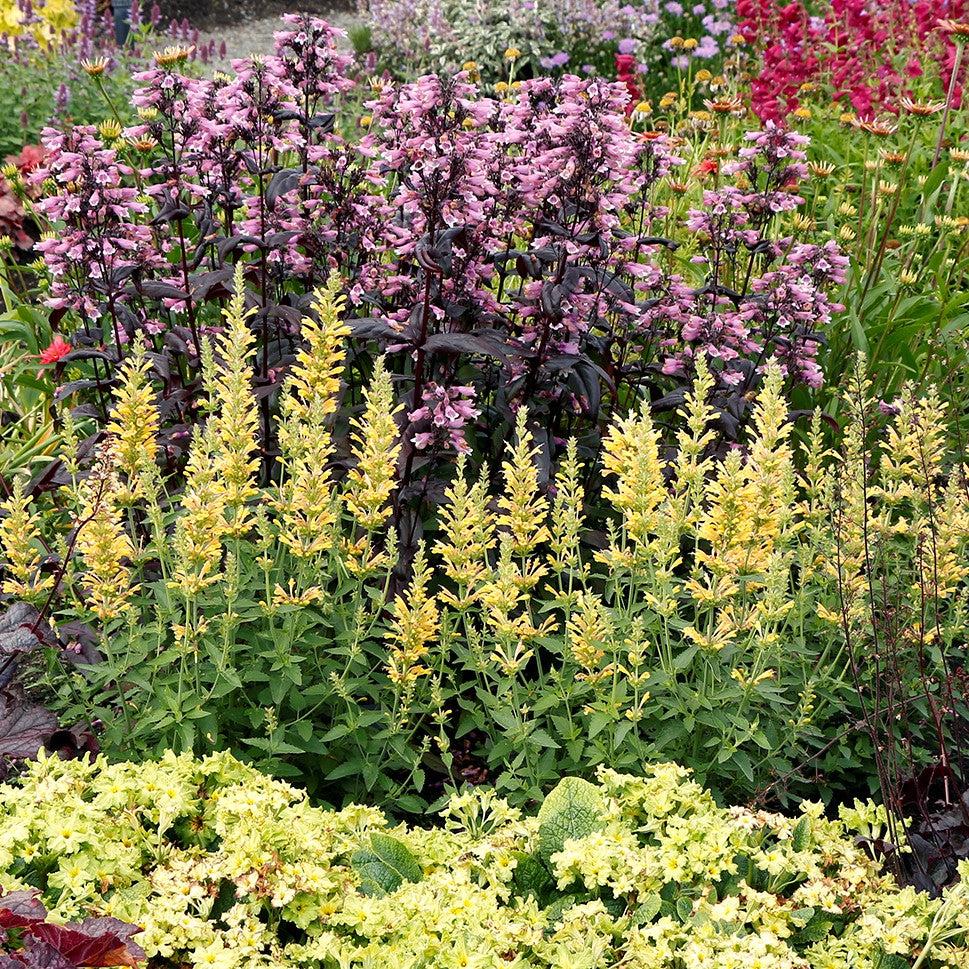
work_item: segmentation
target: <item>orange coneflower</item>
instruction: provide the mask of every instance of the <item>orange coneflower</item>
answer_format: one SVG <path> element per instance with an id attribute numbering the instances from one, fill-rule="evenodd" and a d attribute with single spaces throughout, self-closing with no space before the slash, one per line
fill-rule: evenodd
<path id="1" fill-rule="evenodd" d="M 815 177 L 822 178 L 828 177 L 834 173 L 835 167 L 831 162 L 821 162 L 813 161 L 808 163 L 808 169 Z"/>
<path id="2" fill-rule="evenodd" d="M 940 31 L 954 38 L 959 38 L 963 40 L 969 38 L 969 22 L 963 22 L 946 19 L 938 21 L 938 26 Z"/>
<path id="3" fill-rule="evenodd" d="M 900 101 L 901 107 L 908 113 L 917 116 L 923 117 L 932 115 L 941 112 L 945 107 L 945 101 L 933 102 L 917 102 L 907 97 L 903 97 Z"/>
<path id="4" fill-rule="evenodd" d="M 897 130 L 897 126 L 876 120 L 878 119 L 864 120 L 854 118 L 850 123 L 855 128 L 880 137 L 885 137 L 894 134 Z"/>
<path id="5" fill-rule="evenodd" d="M 194 46 L 185 47 L 181 46 L 168 46 L 162 51 L 156 51 L 153 56 L 155 64 L 160 67 L 166 67 L 185 62 L 195 50 Z"/>
<path id="6" fill-rule="evenodd" d="M 735 97 L 712 100 L 706 99 L 703 102 L 709 111 L 718 114 L 743 114 L 745 111 L 745 106 L 742 100 Z"/>
<path id="7" fill-rule="evenodd" d="M 717 159 L 707 157 L 694 169 L 694 175 L 703 176 L 719 173 L 719 163 Z"/>
<path id="8" fill-rule="evenodd" d="M 81 68 L 90 76 L 94 77 L 99 76 L 104 74 L 108 65 L 108 59 L 102 56 L 97 58 L 88 60 L 81 60 Z"/>

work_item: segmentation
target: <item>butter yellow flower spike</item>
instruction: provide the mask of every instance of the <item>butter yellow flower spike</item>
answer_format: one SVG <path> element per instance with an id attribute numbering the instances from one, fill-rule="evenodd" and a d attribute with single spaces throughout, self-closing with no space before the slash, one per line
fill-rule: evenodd
<path id="1" fill-rule="evenodd" d="M 733 593 L 738 589 L 732 581 L 737 575 L 759 572 L 767 560 L 759 560 L 755 553 L 757 536 L 754 526 L 754 518 L 757 499 L 745 473 L 742 456 L 735 450 L 728 453 L 717 474 L 711 476 L 706 489 L 706 508 L 698 523 L 697 536 L 710 547 L 697 549 L 696 563 L 706 569 Z"/>
<path id="2" fill-rule="evenodd" d="M 499 556 L 494 570 L 489 579 L 483 586 L 480 593 L 480 599 L 484 606 L 487 624 L 499 640 L 506 643 L 516 639 L 519 633 L 517 621 L 512 615 L 524 604 L 525 596 L 519 581 L 520 575 L 513 561 L 510 543 L 502 541 L 499 546 Z"/>
<path id="3" fill-rule="evenodd" d="M 498 501 L 500 512 L 498 520 L 499 528 L 507 536 L 501 540 L 506 541 L 512 553 L 522 558 L 530 556 L 550 536 L 545 523 L 548 512 L 548 503 L 540 489 L 536 458 L 539 450 L 534 444 L 534 439 L 527 426 L 527 407 L 521 407 L 516 418 L 515 443 L 509 446 L 502 468 L 505 485 L 504 492 Z"/>
<path id="4" fill-rule="evenodd" d="M 105 448 L 91 474 L 79 489 L 80 507 L 76 548 L 84 563 L 82 585 L 86 593 L 88 609 L 102 622 L 121 617 L 130 609 L 130 600 L 138 590 L 129 563 L 134 558 L 134 550 L 121 522 L 121 512 L 116 499 L 118 484 L 111 462 L 110 450 Z"/>
<path id="5" fill-rule="evenodd" d="M 828 563 L 829 576 L 834 580 L 850 624 L 866 612 L 867 580 L 866 576 L 867 542 L 879 531 L 880 506 L 869 502 L 877 470 L 869 459 L 866 436 L 871 427 L 874 402 L 871 398 L 865 357 L 860 353 L 852 370 L 844 396 L 845 416 L 840 452 L 832 463 L 832 480 L 831 545 L 837 548 L 837 556 Z"/>
<path id="6" fill-rule="evenodd" d="M 350 328 L 342 317 L 346 301 L 342 293 L 342 279 L 337 273 L 332 273 L 323 289 L 315 295 L 313 303 L 314 314 L 304 319 L 302 326 L 303 348 L 299 351 L 286 383 L 285 395 L 281 406 L 284 419 L 295 419 L 311 413 L 325 417 L 335 412 L 338 404 L 340 384 L 345 362 L 345 342 L 350 333 Z"/>
<path id="7" fill-rule="evenodd" d="M 173 543 L 173 557 L 175 568 L 168 587 L 178 590 L 186 599 L 194 599 L 202 590 L 219 581 L 221 573 L 223 542 L 230 529 L 226 516 L 227 497 L 214 451 L 212 436 L 205 430 L 197 430 L 193 438 L 185 473 L 185 485 L 181 501 L 182 511 L 176 522 Z"/>
<path id="8" fill-rule="evenodd" d="M 799 477 L 800 489 L 805 497 L 802 503 L 802 515 L 812 521 L 817 521 L 820 516 L 825 514 L 831 487 L 831 463 L 835 456 L 833 451 L 826 446 L 821 412 L 819 408 L 814 410 L 805 441 L 801 450 L 803 471 Z"/>
<path id="9" fill-rule="evenodd" d="M 796 476 L 789 438 L 788 405 L 783 393 L 783 375 L 773 360 L 768 366 L 765 380 L 754 408 L 752 421 L 754 434 L 745 468 L 745 472 L 751 485 L 755 505 L 748 511 L 754 515 L 754 532 L 756 539 L 763 546 L 763 555 L 768 556 L 779 541 L 786 538 L 787 525 L 791 519 L 796 495 Z"/>
<path id="10" fill-rule="evenodd" d="M 314 315 L 304 319 L 302 334 L 305 342 L 287 379 L 282 396 L 279 440 L 284 478 L 274 505 L 282 517 L 280 540 L 299 558 L 314 558 L 331 545 L 338 511 L 334 500 L 329 463 L 333 447 L 327 419 L 336 410 L 345 356 L 344 342 L 350 331 L 341 317 L 345 304 L 339 276 L 335 272 L 314 299 Z"/>
<path id="11" fill-rule="evenodd" d="M 368 532 L 376 531 L 387 521 L 391 512 L 388 502 L 396 487 L 396 472 L 400 446 L 397 426 L 394 418 L 400 407 L 394 407 L 391 378 L 382 356 L 377 362 L 370 385 L 364 393 L 364 407 L 362 417 L 350 420 L 354 431 L 352 438 L 352 452 L 356 462 L 346 479 L 344 498 L 347 509 L 353 518 Z"/>
<path id="12" fill-rule="evenodd" d="M 700 511 L 706 481 L 713 463 L 712 458 L 703 456 L 716 435 L 714 428 L 715 412 L 708 401 L 715 382 L 705 356 L 701 353 L 695 360 L 696 374 L 693 385 L 678 413 L 683 423 L 677 433 L 677 452 L 674 464 L 674 490 L 677 506 L 676 512 L 685 528 L 693 527 Z"/>
<path id="13" fill-rule="evenodd" d="M 281 516 L 279 539 L 299 559 L 315 558 L 332 546 L 335 538 L 334 529 L 339 511 L 334 494 L 328 465 L 332 450 L 329 436 L 324 430 L 315 435 L 307 435 L 302 457 L 287 465 L 283 482 L 274 506 Z"/>
<path id="14" fill-rule="evenodd" d="M 584 490 L 581 483 L 582 465 L 577 456 L 577 447 L 574 437 L 567 442 L 565 455 L 555 479 L 555 495 L 553 501 L 550 529 L 550 543 L 552 569 L 557 573 L 580 570 L 579 545 L 584 523 Z"/>
<path id="15" fill-rule="evenodd" d="M 803 525 L 800 538 L 799 561 L 803 578 L 802 589 L 810 578 L 821 577 L 827 564 L 835 553 L 830 531 L 830 519 L 833 495 L 833 479 L 830 466 L 837 456 L 826 446 L 820 409 L 816 409 L 813 414 L 806 438 L 801 450 L 801 464 L 803 468 L 798 480 L 800 498 L 795 512 Z"/>
<path id="16" fill-rule="evenodd" d="M 458 589 L 457 595 L 449 590 L 441 591 L 442 600 L 460 611 L 469 608 L 477 598 L 476 591 L 488 573 L 488 554 L 495 542 L 493 516 L 488 511 L 488 488 L 485 470 L 473 485 L 468 483 L 466 472 L 466 455 L 458 455 L 455 479 L 445 492 L 445 501 L 439 514 L 441 538 L 435 543 L 434 550 L 443 562 L 445 575 Z"/>
<path id="17" fill-rule="evenodd" d="M 431 570 L 428 565 L 424 548 L 422 544 L 415 558 L 413 576 L 406 592 L 396 598 L 392 606 L 393 617 L 387 635 L 391 647 L 388 657 L 386 672 L 391 681 L 406 686 L 430 672 L 422 663 L 438 633 L 439 617 L 437 604 L 434 596 L 428 590 L 431 578 Z"/>
<path id="18" fill-rule="evenodd" d="M 581 592 L 577 595 L 575 608 L 570 614 L 567 625 L 568 645 L 575 660 L 587 673 L 597 669 L 604 656 L 606 647 L 615 639 L 614 631 L 606 610 L 598 595 L 587 592 Z"/>
<path id="19" fill-rule="evenodd" d="M 32 510 L 30 498 L 25 495 L 23 478 L 17 477 L 14 482 L 12 493 L 0 506 L 3 516 L 0 520 L 0 547 L 3 551 L 5 578 L 2 589 L 5 594 L 37 604 L 45 600 L 54 582 L 53 575 L 40 575 L 39 567 L 43 557 L 41 552 L 42 546 L 37 514 Z"/>
<path id="20" fill-rule="evenodd" d="M 248 529 L 250 522 L 246 504 L 257 495 L 256 473 L 258 468 L 257 439 L 259 420 L 256 402 L 252 389 L 252 367 L 250 357 L 255 342 L 248 322 L 255 309 L 245 310 L 245 288 L 242 267 L 239 263 L 234 276 L 234 294 L 223 312 L 225 328 L 216 348 L 220 361 L 209 378 L 211 412 L 204 432 L 209 438 L 218 468 L 231 530 L 239 535 Z"/>
<path id="21" fill-rule="evenodd" d="M 117 390 L 107 429 L 111 436 L 110 447 L 113 465 L 126 484 L 118 491 L 117 499 L 122 505 L 131 504 L 144 494 L 145 481 L 149 478 L 156 462 L 158 446 L 157 439 L 159 416 L 150 379 L 151 361 L 147 356 L 144 343 L 138 339 L 120 369 L 120 384 Z"/>
<path id="22" fill-rule="evenodd" d="M 308 411 L 305 420 L 291 424 L 284 421 L 279 431 L 283 454 L 283 478 L 273 505 L 281 517 L 279 539 L 297 558 L 306 559 L 318 556 L 333 544 L 335 523 L 338 515 L 329 466 L 332 449 L 331 437 L 325 423 L 322 401 L 316 400 Z"/>
<path id="23" fill-rule="evenodd" d="M 928 511 L 919 523 L 915 551 L 918 576 L 912 593 L 920 598 L 924 592 L 932 599 L 946 599 L 958 593 L 961 585 L 969 573 L 969 513 L 964 485 L 954 473 L 936 506 Z"/>
<path id="24" fill-rule="evenodd" d="M 603 489 L 603 496 L 622 514 L 627 538 L 635 544 L 645 545 L 658 526 L 658 510 L 667 497 L 660 454 L 660 436 L 651 419 L 648 402 L 644 402 L 638 412 L 631 412 L 611 426 L 603 443 L 603 463 L 605 475 L 615 479 L 614 486 Z"/>
<path id="25" fill-rule="evenodd" d="M 898 402 L 898 412 L 890 422 L 885 436 L 884 453 L 880 463 L 880 475 L 884 497 L 893 504 L 913 499 L 934 503 L 939 497 L 939 483 L 945 479 L 947 417 L 945 407 L 935 387 L 929 386 L 917 397 L 910 386 L 905 388 Z"/>

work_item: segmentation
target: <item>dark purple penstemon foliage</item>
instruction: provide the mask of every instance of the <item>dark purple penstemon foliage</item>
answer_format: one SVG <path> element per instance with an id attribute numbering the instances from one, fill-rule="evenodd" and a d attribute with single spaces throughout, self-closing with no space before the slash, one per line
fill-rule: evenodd
<path id="1" fill-rule="evenodd" d="M 145 960 L 145 952 L 132 940 L 142 929 L 111 917 L 89 917 L 78 923 L 60 924 L 49 921 L 47 911 L 36 889 L 0 894 L 0 969 L 78 969 L 82 967 L 136 967 Z"/>
<path id="2" fill-rule="evenodd" d="M 676 406 L 698 352 L 713 360 L 726 433 L 736 432 L 751 388 L 769 357 L 780 360 L 792 381 L 820 384 L 816 356 L 824 327 L 836 309 L 827 292 L 842 280 L 846 260 L 835 244 L 805 245 L 772 236 L 773 216 L 801 204 L 794 191 L 803 174 L 803 138 L 772 126 L 750 135 L 732 168 L 737 182 L 706 193 L 681 233 L 660 195 L 661 184 L 680 161 L 669 138 L 630 130 L 624 85 L 569 76 L 525 81 L 503 101 L 481 96 L 465 73 L 400 84 L 375 80 L 362 138 L 343 138 L 333 124 L 339 98 L 352 91 L 351 59 L 336 46 L 339 33 L 318 19 L 287 16 L 272 57 L 235 62 L 235 77 L 184 77 L 179 54 L 160 55 L 133 98 L 141 119 L 117 144 L 106 144 L 92 128 L 45 132 L 47 197 L 39 207 L 57 230 L 42 243 L 57 325 L 74 327 L 72 352 L 58 366 L 90 361 L 90 378 L 62 387 L 59 395 L 94 392 L 87 410 L 97 411 L 124 348 L 140 333 L 152 343 L 170 454 L 177 457 L 193 417 L 201 341 L 217 329 L 234 266 L 242 261 L 260 347 L 255 379 L 263 410 L 264 470 L 273 473 L 273 399 L 295 350 L 312 291 L 335 269 L 345 277 L 353 335 L 349 407 L 377 352 L 391 353 L 398 379 L 404 440 L 402 501 L 423 492 L 440 462 L 469 449 L 486 459 L 500 451 L 517 409 L 526 403 L 547 456 L 570 434 L 592 443 L 609 412 L 646 392 L 661 406 Z M 695 240 L 694 271 L 675 252 L 687 238 Z"/>

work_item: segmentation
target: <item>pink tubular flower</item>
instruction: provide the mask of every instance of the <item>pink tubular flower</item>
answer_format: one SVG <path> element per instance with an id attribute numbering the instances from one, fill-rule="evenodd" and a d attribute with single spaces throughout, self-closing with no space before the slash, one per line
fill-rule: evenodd
<path id="1" fill-rule="evenodd" d="M 62 225 L 57 234 L 35 246 L 43 255 L 51 276 L 51 293 L 48 304 L 56 308 L 75 306 L 89 319 L 98 319 L 106 309 L 125 300 L 119 284 L 135 270 L 161 267 L 165 260 L 149 227 L 140 218 L 148 211 L 136 188 L 125 185 L 125 178 L 133 173 L 130 167 L 118 161 L 114 150 L 105 148 L 92 127 L 77 126 L 64 133 L 48 128 L 42 135 L 47 154 L 44 163 L 29 177 L 38 186 L 49 180 L 55 186 L 36 206 L 52 221 Z"/>
<path id="2" fill-rule="evenodd" d="M 397 83 L 388 77 L 372 79 L 360 138 L 343 138 L 332 128 L 339 97 L 354 84 L 337 32 L 321 21 L 296 14 L 285 19 L 273 55 L 235 62 L 235 76 L 189 77 L 169 58 L 143 74 L 133 100 L 144 111 L 126 135 L 123 159 L 91 128 L 45 132 L 46 159 L 30 179 L 51 189 L 41 208 L 56 226 L 40 246 L 49 271 L 49 302 L 81 317 L 73 341 L 122 358 L 137 333 L 180 357 L 165 390 L 177 394 L 180 380 L 196 381 L 202 342 L 216 328 L 235 264 L 242 265 L 260 345 L 258 381 L 271 392 L 297 348 L 310 296 L 334 269 L 346 280 L 355 340 L 399 358 L 416 382 L 408 395 L 410 452 L 460 453 L 473 448 L 479 409 L 509 414 L 524 403 L 578 428 L 632 386 L 688 380 L 698 352 L 707 356 L 721 388 L 748 389 L 768 360 L 777 359 L 793 380 L 817 386 L 823 329 L 839 309 L 831 294 L 844 278 L 845 258 L 835 243 L 802 245 L 777 229 L 802 202 L 806 139 L 773 121 L 747 134 L 735 159 L 705 163 L 702 199 L 684 218 L 666 204 L 661 183 L 683 164 L 666 134 L 631 131 L 629 83 L 570 75 L 525 79 L 499 99 L 482 94 L 467 71 Z M 691 236 L 688 262 L 668 258 L 685 226 Z M 636 62 L 626 53 L 618 65 L 631 78 Z"/>
<path id="3" fill-rule="evenodd" d="M 465 439 L 465 425 L 479 416 L 480 412 L 473 404 L 476 392 L 473 387 L 463 386 L 442 387 L 431 381 L 424 389 L 422 395 L 423 405 L 408 414 L 409 419 L 413 425 L 428 428 L 416 432 L 412 440 L 417 450 L 424 450 L 434 445 L 453 448 L 457 453 L 466 453 L 471 450 Z"/>

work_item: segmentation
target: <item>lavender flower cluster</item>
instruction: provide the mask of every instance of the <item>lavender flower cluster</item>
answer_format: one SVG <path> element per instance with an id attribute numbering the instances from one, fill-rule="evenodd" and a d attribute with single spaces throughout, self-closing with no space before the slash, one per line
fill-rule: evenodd
<path id="1" fill-rule="evenodd" d="M 179 359 L 165 370 L 166 390 L 178 402 L 180 373 L 197 373 L 202 335 L 216 331 L 235 263 L 243 262 L 261 345 L 259 380 L 268 401 L 299 344 L 299 325 L 313 291 L 335 268 L 346 280 L 355 340 L 397 356 L 407 442 L 414 452 L 466 450 L 476 419 L 483 434 L 525 403 L 556 427 L 595 419 L 602 402 L 659 379 L 688 378 L 697 353 L 709 356 L 723 388 L 748 388 L 771 357 L 779 360 L 792 380 L 820 384 L 816 358 L 823 328 L 839 308 L 828 294 L 843 281 L 846 260 L 834 242 L 815 246 L 776 236 L 776 216 L 801 205 L 796 186 L 805 176 L 803 138 L 772 125 L 750 136 L 734 162 L 724 164 L 725 184 L 707 194 L 681 230 L 663 199 L 663 182 L 681 162 L 666 135 L 637 135 L 627 123 L 625 85 L 571 75 L 527 80 L 503 99 L 483 97 L 465 72 L 402 83 L 375 82 L 362 139 L 345 139 L 334 130 L 332 106 L 355 86 L 336 31 L 320 20 L 288 16 L 272 57 L 235 62 L 235 77 L 191 78 L 177 52 L 160 56 L 134 96 L 141 121 L 110 145 L 92 128 L 46 131 L 47 163 L 34 177 L 49 193 L 39 207 L 57 228 L 40 245 L 50 274 L 49 305 L 79 316 L 74 345 L 106 346 L 115 360 L 138 332 Z M 697 270 L 688 277 L 669 253 L 686 242 Z"/>
<path id="2" fill-rule="evenodd" d="M 736 31 L 732 0 L 703 0 L 693 3 L 676 0 L 663 0 L 660 7 L 664 38 L 662 49 L 670 55 L 672 67 L 682 70 L 687 69 L 692 59 L 710 62 L 727 52 L 729 41 Z M 640 51 L 648 60 L 648 49 L 641 46 Z"/>
<path id="3" fill-rule="evenodd" d="M 518 51 L 514 66 L 517 72 L 539 73 L 566 69 L 577 74 L 612 74 L 614 57 L 621 40 L 631 38 L 648 43 L 655 37 L 661 14 L 655 0 L 459 0 L 361 0 L 361 10 L 371 30 L 373 44 L 391 67 L 404 65 L 407 72 L 455 70 L 468 62 L 474 62 L 488 80 L 500 79 L 509 71 L 505 51 Z M 409 24 L 407 30 L 400 30 L 401 23 Z"/>

